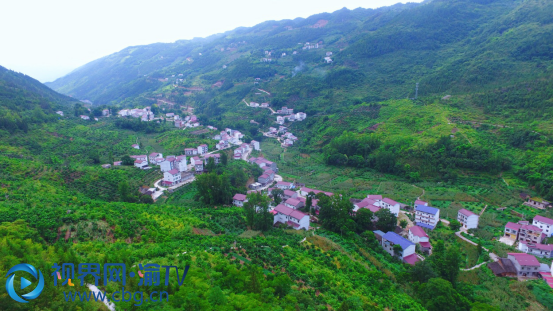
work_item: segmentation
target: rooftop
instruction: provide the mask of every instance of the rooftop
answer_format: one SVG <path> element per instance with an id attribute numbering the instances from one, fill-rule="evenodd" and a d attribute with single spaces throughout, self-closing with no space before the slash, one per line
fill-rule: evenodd
<path id="1" fill-rule="evenodd" d="M 516 230 L 518 231 L 521 227 L 522 225 L 517 223 L 509 222 L 505 225 L 505 228 L 507 228 L 511 229 Z"/>
<path id="2" fill-rule="evenodd" d="M 382 201 L 385 203 L 389 204 L 390 205 L 394 205 L 399 204 L 399 203 L 393 200 L 388 198 L 384 198 Z"/>
<path id="3" fill-rule="evenodd" d="M 246 195 L 242 194 L 235 194 L 233 198 L 233 200 L 244 201 L 245 201 L 246 197 Z"/>
<path id="4" fill-rule="evenodd" d="M 169 174 L 174 175 L 178 174 L 180 172 L 176 169 L 171 169 L 173 170 L 168 171 Z"/>
<path id="5" fill-rule="evenodd" d="M 299 220 L 308 215 L 293 209 L 283 204 L 280 204 L 276 206 L 274 210 L 285 215 L 286 215 L 290 216 Z"/>
<path id="6" fill-rule="evenodd" d="M 382 237 L 385 239 L 393 243 L 393 244 L 397 244 L 401 246 L 403 250 L 415 244 L 397 234 L 398 233 L 392 232 L 388 232 Z"/>
<path id="7" fill-rule="evenodd" d="M 376 200 L 382 200 L 382 195 L 367 195 L 368 200 L 369 199 Z"/>
<path id="8" fill-rule="evenodd" d="M 415 225 L 409 229 L 413 235 L 420 237 L 428 237 L 428 236 L 424 230 L 419 226 Z"/>
<path id="9" fill-rule="evenodd" d="M 541 265 L 538 261 L 535 256 L 529 254 L 521 253 L 508 253 L 509 256 L 513 256 L 516 261 L 522 266 L 535 266 L 539 267 Z"/>
<path id="10" fill-rule="evenodd" d="M 538 215 L 536 215 L 533 220 L 548 224 L 553 225 L 553 219 L 552 219 Z"/>
<path id="11" fill-rule="evenodd" d="M 417 222 L 416 225 L 420 227 L 425 228 L 432 230 L 434 230 L 435 227 L 428 224 L 423 223 L 419 222 Z"/>
<path id="12" fill-rule="evenodd" d="M 469 216 L 475 215 L 478 216 L 478 215 L 470 211 L 463 208 L 464 209 L 459 210 L 459 214 L 460 213 L 468 217 Z"/>
<path id="13" fill-rule="evenodd" d="M 286 203 L 293 206 L 298 206 L 300 202 L 299 200 L 292 198 L 290 198 L 285 201 L 285 203 Z"/>
<path id="14" fill-rule="evenodd" d="M 439 209 L 432 207 L 424 205 L 416 205 L 415 210 L 418 211 L 430 214 L 435 215 L 439 212 Z"/>

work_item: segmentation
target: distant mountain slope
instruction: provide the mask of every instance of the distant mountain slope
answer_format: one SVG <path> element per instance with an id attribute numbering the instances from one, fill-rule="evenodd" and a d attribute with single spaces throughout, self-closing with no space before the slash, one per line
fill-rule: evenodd
<path id="1" fill-rule="evenodd" d="M 57 119 L 55 111 L 61 109 L 66 110 L 76 101 L 62 94 L 57 93 L 36 80 L 30 77 L 20 73 L 12 71 L 0 66 L 0 130 L 5 130 L 12 132 L 18 130 L 27 130 L 29 124 L 47 122 Z"/>
<path id="2" fill-rule="evenodd" d="M 460 93 L 492 88 L 551 75 L 553 55 L 553 3 L 540 0 L 435 0 L 417 4 L 400 4 L 374 10 L 369 9 L 343 10 L 293 20 L 269 21 L 247 28 L 240 28 L 204 39 L 184 40 L 169 44 L 155 44 L 128 48 L 90 63 L 47 85 L 60 92 L 100 104 L 120 101 L 153 92 L 176 82 L 184 86 L 208 86 L 220 80 L 240 84 L 258 77 L 267 79 L 276 75 L 291 79 L 298 71 L 316 77 L 344 68 L 353 71 L 355 83 L 364 85 L 364 92 L 373 99 L 403 98 L 414 95 L 414 82 L 420 82 L 419 95 L 439 94 L 443 92 Z M 324 65 L 324 51 L 332 51 L 333 66 Z M 307 42 L 320 45 L 320 49 L 302 49 Z M 261 58 L 272 58 L 271 63 L 263 63 Z M 333 85 L 337 89 L 345 86 Z"/>
<path id="3" fill-rule="evenodd" d="M 373 30 L 384 25 L 400 12 L 420 5 L 411 3 L 376 9 L 357 9 L 352 11 L 345 9 L 332 13 L 318 14 L 305 19 L 301 18 L 281 21 L 268 21 L 249 28 L 244 27 L 203 39 L 183 40 L 168 44 L 159 43 L 143 46 L 129 47 L 121 51 L 89 63 L 75 70 L 66 76 L 45 84 L 55 90 L 82 99 L 87 99 L 99 104 L 103 104 L 133 96 L 156 89 L 163 84 L 157 79 L 165 78 L 168 73 L 184 75 L 180 76 L 188 81 L 195 79 L 198 75 L 211 74 L 215 79 L 223 65 L 228 65 L 237 59 L 259 54 L 262 55 L 264 50 L 287 50 L 299 48 L 298 42 L 329 40 L 328 46 L 339 46 L 344 43 L 343 37 L 364 32 L 368 24 Z M 323 28 L 313 28 L 321 20 L 329 22 Z M 279 73 L 288 73 L 291 69 L 278 67 Z M 237 75 L 237 80 L 244 79 L 247 75 Z M 272 58 L 278 53 L 274 52 Z"/>

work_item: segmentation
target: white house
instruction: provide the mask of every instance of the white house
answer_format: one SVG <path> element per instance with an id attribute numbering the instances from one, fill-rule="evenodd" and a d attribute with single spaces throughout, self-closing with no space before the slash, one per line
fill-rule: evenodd
<path id="1" fill-rule="evenodd" d="M 185 155 L 190 156 L 197 155 L 198 153 L 198 149 L 196 148 L 185 148 L 184 151 L 185 151 Z"/>
<path id="2" fill-rule="evenodd" d="M 537 215 L 537 216 L 534 217 L 533 221 L 533 225 L 542 229 L 542 233 L 546 234 L 548 236 L 553 236 L 553 219 L 552 219 Z"/>
<path id="3" fill-rule="evenodd" d="M 242 194 L 235 194 L 233 198 L 233 204 L 236 206 L 243 207 L 244 203 L 248 201 L 247 200 L 246 195 Z"/>
<path id="4" fill-rule="evenodd" d="M 394 214 L 397 218 L 398 217 L 400 208 L 400 203 L 388 198 L 384 198 L 380 200 L 376 200 L 379 207 L 380 206 L 382 208 L 386 208 L 390 210 L 390 212 Z"/>
<path id="5" fill-rule="evenodd" d="M 466 229 L 473 229 L 478 227 L 479 216 L 476 214 L 472 212 L 465 209 L 462 209 L 458 211 L 458 216 L 457 220 L 461 223 L 463 228 Z"/>
<path id="6" fill-rule="evenodd" d="M 134 162 L 134 166 L 142 169 L 143 168 L 147 166 L 148 166 L 148 162 L 145 160 L 135 160 Z"/>
<path id="7" fill-rule="evenodd" d="M 172 169 L 172 170 L 164 172 L 163 184 L 166 185 L 170 186 L 174 184 L 179 182 L 181 180 L 181 176 L 180 172 L 176 169 Z"/>
<path id="8" fill-rule="evenodd" d="M 424 229 L 420 227 L 415 225 L 409 229 L 408 239 L 412 242 L 420 245 L 423 251 L 427 251 L 431 249 L 432 247 L 430 243 L 429 242 L 429 238 L 427 234 L 424 230 Z"/>
<path id="9" fill-rule="evenodd" d="M 63 111 L 58 111 L 55 113 L 61 116 L 65 116 L 64 115 Z"/>
<path id="10" fill-rule="evenodd" d="M 288 189 L 292 189 L 293 187 L 293 183 L 281 181 L 279 182 L 277 182 L 276 187 L 284 190 Z"/>
<path id="11" fill-rule="evenodd" d="M 301 121 L 305 119 L 306 119 L 306 113 L 302 112 L 299 112 L 295 114 L 295 117 L 297 121 Z"/>
<path id="12" fill-rule="evenodd" d="M 552 258 L 553 256 L 553 244 L 548 244 L 548 245 L 536 243 L 529 242 L 521 240 L 520 242 L 519 240 L 518 248 L 520 251 L 540 257 Z"/>
<path id="13" fill-rule="evenodd" d="M 251 144 L 253 149 L 256 150 L 260 150 L 260 143 L 258 141 L 252 140 L 250 144 Z"/>
<path id="14" fill-rule="evenodd" d="M 382 246 L 386 252 L 393 256 L 396 256 L 402 259 L 403 261 L 412 265 L 418 261 L 418 258 L 415 253 L 416 248 L 414 243 L 402 237 L 394 232 L 387 232 L 382 238 Z M 394 245 L 399 245 L 401 248 L 401 252 L 400 250 L 398 254 L 394 249 Z"/>
<path id="15" fill-rule="evenodd" d="M 280 125 L 284 124 L 285 119 L 283 119 L 285 118 L 281 116 L 277 116 L 276 119 L 276 123 L 280 124 Z"/>
<path id="16" fill-rule="evenodd" d="M 90 117 L 85 115 L 80 115 L 80 118 L 84 120 L 90 120 Z"/>
<path id="17" fill-rule="evenodd" d="M 201 155 L 206 154 L 208 151 L 208 146 L 207 144 L 203 144 L 199 146 L 198 145 L 197 150 L 198 154 Z"/>
<path id="18" fill-rule="evenodd" d="M 118 113 L 118 115 L 123 117 L 124 116 L 128 116 L 129 114 L 129 110 L 127 109 L 122 109 L 124 110 L 120 110 Z"/>
<path id="19" fill-rule="evenodd" d="M 179 171 L 179 172 L 183 172 L 188 170 L 187 160 L 185 155 L 177 156 L 174 162 L 173 167 Z"/>
<path id="20" fill-rule="evenodd" d="M 140 146 L 138 144 L 134 144 L 133 143 L 132 148 L 136 149 L 140 149 Z"/>
<path id="21" fill-rule="evenodd" d="M 415 208 L 415 219 L 416 225 L 425 228 L 433 230 L 439 222 L 439 216 L 440 210 L 436 208 L 425 205 L 417 205 Z"/>
<path id="22" fill-rule="evenodd" d="M 148 159 L 150 164 L 156 165 L 158 164 L 158 160 L 159 158 L 163 158 L 163 155 L 160 153 L 154 153 L 156 152 L 149 154 Z"/>
<path id="23" fill-rule="evenodd" d="M 296 198 L 288 198 L 284 203 L 286 206 L 292 208 L 296 210 L 301 208 L 305 206 L 305 203 L 304 203 Z"/>
<path id="24" fill-rule="evenodd" d="M 285 224 L 292 227 L 297 230 L 302 229 L 309 230 L 310 223 L 310 219 L 308 215 L 297 210 L 295 210 L 282 204 L 279 204 L 274 208 L 272 212 L 274 215 L 274 224 L 280 223 Z"/>

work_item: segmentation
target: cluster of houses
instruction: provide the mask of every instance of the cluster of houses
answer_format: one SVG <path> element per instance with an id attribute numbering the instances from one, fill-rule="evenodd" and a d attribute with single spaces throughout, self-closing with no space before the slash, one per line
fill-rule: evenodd
<path id="1" fill-rule="evenodd" d="M 262 104 L 255 102 L 250 102 L 249 106 L 251 107 L 260 108 L 269 108 L 269 103 L 260 103 Z M 258 79 L 260 78 L 256 78 L 256 80 Z"/>
<path id="2" fill-rule="evenodd" d="M 220 150 L 228 148 L 232 145 L 242 145 L 242 141 L 241 140 L 244 136 L 240 131 L 231 129 L 230 128 L 226 128 L 226 129 L 213 137 L 213 139 L 220 141 L 218 142 L 220 143 L 216 144 L 216 150 Z"/>
<path id="3" fill-rule="evenodd" d="M 174 123 L 175 127 L 180 128 L 185 128 L 189 127 L 191 128 L 200 126 L 200 124 L 196 116 L 194 115 L 189 116 L 185 116 L 183 120 L 179 115 L 175 115 L 174 113 L 167 113 L 166 116 L 168 118 L 173 118 Z"/>
<path id="4" fill-rule="evenodd" d="M 553 258 L 553 244 L 543 244 L 546 238 L 551 237 L 553 233 L 553 219 L 547 218 L 539 215 L 535 216 L 531 224 L 529 221 L 519 221 L 518 223 L 508 222 L 505 226 L 504 233 L 504 237 L 508 238 L 513 244 L 518 242 L 518 250 L 540 257 Z"/>
<path id="5" fill-rule="evenodd" d="M 130 117 L 137 118 L 141 118 L 142 121 L 152 121 L 154 118 L 154 114 L 151 110 L 151 107 L 144 107 L 146 108 L 124 109 L 119 111 L 118 114 L 121 117 L 132 116 Z"/>
<path id="6" fill-rule="evenodd" d="M 318 49 L 319 47 L 319 43 L 314 43 L 306 42 L 302 48 L 303 50 Z"/>
<path id="7" fill-rule="evenodd" d="M 306 114 L 302 112 L 297 112 L 299 113 L 293 114 L 294 113 L 284 116 L 277 116 L 276 119 L 276 123 L 281 125 L 285 123 L 286 121 L 287 120 L 291 122 L 296 121 L 301 121 L 305 120 L 306 116 Z M 294 110 L 292 109 L 288 109 L 292 111 Z"/>
<path id="8" fill-rule="evenodd" d="M 263 174 L 259 176 L 257 182 L 253 183 L 249 186 L 250 189 L 255 190 L 262 188 L 273 182 L 276 174 L 278 171 L 277 164 L 262 157 L 255 158 L 253 157 L 248 159 L 249 163 L 258 165 L 263 170 Z"/>
<path id="9" fill-rule="evenodd" d="M 266 189 L 269 196 L 275 188 L 283 189 L 283 201 L 276 205 L 272 202 L 270 212 L 274 215 L 273 226 L 285 225 L 298 230 L 302 229 L 309 230 L 310 226 L 310 216 L 300 211 L 300 209 L 305 207 L 308 194 L 312 192 L 317 194 L 321 192 L 331 197 L 333 193 L 302 187 L 298 187 L 295 183 L 280 181 L 275 184 L 275 187 Z M 251 162 L 255 163 L 268 170 L 277 170 L 276 165 L 272 162 L 266 160 L 262 158 L 258 158 Z M 242 194 L 236 194 L 233 198 L 233 205 L 242 207 L 248 200 L 246 195 Z M 312 199 L 312 208 L 318 212 L 318 199 Z M 256 192 L 259 190 L 251 190 L 247 193 Z"/>
<path id="10" fill-rule="evenodd" d="M 234 153 L 233 158 L 236 160 L 244 159 L 243 158 L 246 154 L 252 150 L 260 150 L 260 145 L 258 141 L 253 140 L 249 143 L 251 144 L 243 143 L 237 148 L 233 151 Z"/>
<path id="11" fill-rule="evenodd" d="M 551 280 L 551 273 L 553 273 L 553 269 L 546 264 L 542 264 L 532 255 L 524 253 L 508 253 L 506 258 L 501 258 L 496 262 L 492 262 L 487 265 L 494 274 L 498 276 L 523 277 L 532 278 L 541 277 L 545 279 L 550 278 Z M 548 279 L 549 286 L 553 286 L 552 285 Z"/>

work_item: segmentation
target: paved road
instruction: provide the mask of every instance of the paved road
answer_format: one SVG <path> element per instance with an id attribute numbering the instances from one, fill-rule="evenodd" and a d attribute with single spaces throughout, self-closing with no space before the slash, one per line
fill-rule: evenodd
<path id="1" fill-rule="evenodd" d="M 468 239 L 461 235 L 461 231 L 459 231 L 455 233 L 458 237 L 471 244 L 477 246 L 478 244 Z M 498 261 L 499 260 L 499 256 L 491 252 L 486 248 L 483 247 L 483 251 L 484 250 L 489 253 L 490 258 L 494 261 Z"/>
<path id="2" fill-rule="evenodd" d="M 160 190 L 155 192 L 156 193 L 152 194 L 153 199 L 155 200 L 163 194 L 165 190 L 172 189 L 170 190 L 176 189 L 182 186 L 190 183 L 194 181 L 195 181 L 195 177 L 192 178 L 186 181 L 173 186 L 167 187 L 168 188 L 160 186 L 161 181 L 163 181 L 163 179 L 158 180 L 154 183 L 154 187 L 157 188 L 161 189 Z"/>

